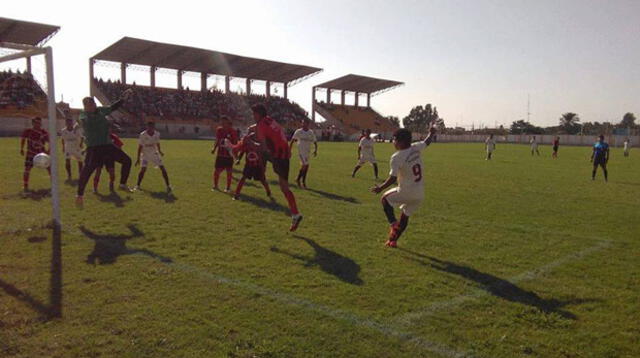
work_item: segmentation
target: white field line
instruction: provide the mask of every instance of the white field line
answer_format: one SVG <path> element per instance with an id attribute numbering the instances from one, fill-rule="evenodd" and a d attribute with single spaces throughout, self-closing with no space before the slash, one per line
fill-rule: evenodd
<path id="1" fill-rule="evenodd" d="M 203 279 L 209 280 L 217 283 L 234 287 L 256 294 L 271 298 L 276 301 L 301 308 L 305 310 L 319 313 L 341 321 L 345 321 L 357 326 L 367 327 L 384 335 L 389 335 L 400 339 L 423 350 L 445 357 L 459 358 L 466 357 L 473 357 L 470 353 L 456 350 L 441 344 L 430 341 L 417 336 L 409 332 L 399 330 L 391 325 L 381 323 L 369 318 L 359 316 L 353 313 L 344 310 L 336 309 L 315 302 L 277 291 L 249 282 L 222 276 L 191 265 L 166 260 L 161 257 L 154 257 L 155 259 L 182 272 L 191 273 Z M 132 253 L 138 255 L 149 256 L 142 252 Z"/>
<path id="2" fill-rule="evenodd" d="M 236 287 L 247 291 L 265 296 L 286 304 L 296 306 L 328 316 L 338 320 L 346 321 L 354 325 L 362 326 L 379 332 L 385 335 L 390 335 L 406 341 L 424 350 L 446 357 L 471 357 L 468 353 L 458 351 L 437 343 L 426 340 L 411 333 L 397 330 L 395 327 L 381 323 L 365 317 L 361 317 L 350 312 L 315 303 L 309 300 L 300 298 L 257 285 L 253 283 L 221 276 L 193 266 L 179 263 L 170 263 L 170 265 L 184 272 L 192 272 L 203 278 L 227 285 Z"/>
<path id="3" fill-rule="evenodd" d="M 455 297 L 444 301 L 434 302 L 414 312 L 407 313 L 392 321 L 394 325 L 406 326 L 423 317 L 449 309 L 452 309 L 466 302 L 491 294 L 487 291 L 481 288 L 477 288 L 472 292 Z M 611 241 L 601 241 L 595 245 L 573 253 L 535 269 L 524 272 L 513 277 L 507 280 L 512 284 L 516 284 L 523 281 L 532 280 L 558 267 L 573 261 L 576 261 L 588 255 L 606 248 L 610 246 Z"/>

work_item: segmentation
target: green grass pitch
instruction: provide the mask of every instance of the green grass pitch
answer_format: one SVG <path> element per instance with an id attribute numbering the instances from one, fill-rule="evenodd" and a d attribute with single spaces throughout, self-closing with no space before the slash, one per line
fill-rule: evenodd
<path id="1" fill-rule="evenodd" d="M 499 145 L 492 161 L 484 161 L 483 144 L 434 144 L 424 152 L 426 199 L 395 250 L 382 247 L 389 230 L 377 196 L 367 190 L 375 183 L 370 165 L 362 168 L 354 180 L 349 175 L 356 161 L 356 143 L 319 143 L 319 156 L 311 162 L 307 191 L 293 188 L 305 218 L 296 235 L 287 232 L 290 221 L 285 201 L 269 171 L 275 202 L 268 200 L 258 182 L 246 185 L 242 201 L 232 201 L 230 195 L 211 191 L 211 142 L 166 140 L 162 144 L 175 195 L 167 197 L 159 170 L 150 169 L 143 183 L 144 192 L 108 194 L 105 174 L 98 196 L 86 191 L 84 211 L 74 208 L 74 185 L 62 184 L 61 258 L 51 254 L 55 242 L 45 224 L 51 217 L 46 171 L 33 169 L 31 195 L 21 196 L 22 162 L 17 138 L 0 140 L 0 357 L 551 357 L 638 357 L 640 350 L 640 151 L 623 158 L 621 149 L 612 149 L 609 184 L 599 174 L 595 182 L 590 181 L 589 147 L 560 147 L 560 158 L 552 161 L 550 147 L 541 147 L 542 157 L 532 157 L 527 146 Z M 375 146 L 382 176 L 386 175 L 392 144 Z M 124 150 L 135 153 L 135 141 L 127 139 Z M 62 273 L 52 270 L 52 260 L 62 262 Z M 295 178 L 299 164 L 294 158 L 290 177 Z M 134 166 L 128 183 L 133 186 L 138 171 Z M 62 318 L 50 317 L 55 308 L 62 309 Z"/>

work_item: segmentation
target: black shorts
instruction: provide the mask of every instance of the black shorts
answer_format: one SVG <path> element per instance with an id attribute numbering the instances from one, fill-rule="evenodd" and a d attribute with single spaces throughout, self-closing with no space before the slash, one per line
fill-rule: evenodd
<path id="1" fill-rule="evenodd" d="M 559 147 L 558 146 L 554 146 L 553 149 L 554 152 L 557 152 Z"/>
<path id="2" fill-rule="evenodd" d="M 231 169 L 233 166 L 233 158 L 231 157 L 227 157 L 217 156 L 216 159 L 215 164 L 215 168 L 218 169 Z"/>
<path id="3" fill-rule="evenodd" d="M 599 166 L 604 167 L 602 168 L 606 167 L 606 160 L 603 158 L 595 158 L 593 163 L 594 167 Z"/>
<path id="4" fill-rule="evenodd" d="M 250 166 L 246 165 L 243 170 L 243 176 L 250 180 L 256 180 L 261 181 L 265 180 L 265 171 L 263 166 Z"/>
<path id="5" fill-rule="evenodd" d="M 275 158 L 271 160 L 273 165 L 273 171 L 281 178 L 285 178 L 287 181 L 289 177 L 290 163 L 290 159 L 275 159 Z"/>
<path id="6" fill-rule="evenodd" d="M 120 149 L 110 144 L 108 145 L 103 145 L 91 147 L 88 147 L 86 152 L 85 163 L 88 167 L 98 168 L 104 166 L 108 169 L 114 168 L 114 159 Z"/>

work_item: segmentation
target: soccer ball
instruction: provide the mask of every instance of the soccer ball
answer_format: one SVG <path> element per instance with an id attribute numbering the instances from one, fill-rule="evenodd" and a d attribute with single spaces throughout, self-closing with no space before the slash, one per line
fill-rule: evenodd
<path id="1" fill-rule="evenodd" d="M 35 155 L 33 159 L 33 163 L 35 167 L 44 169 L 49 168 L 51 161 L 50 157 L 48 154 L 44 153 L 40 153 L 36 155 Z"/>

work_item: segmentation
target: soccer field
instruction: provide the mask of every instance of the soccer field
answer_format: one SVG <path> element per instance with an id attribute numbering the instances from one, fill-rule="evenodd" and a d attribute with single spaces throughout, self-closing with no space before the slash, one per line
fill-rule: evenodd
<path id="1" fill-rule="evenodd" d="M 208 141 L 163 140 L 164 159 L 175 194 L 167 196 L 159 170 L 147 170 L 142 192 L 108 194 L 105 173 L 98 196 L 87 192 L 83 211 L 74 207 L 75 185 L 62 183 L 62 256 L 58 258 L 47 222 L 52 217 L 46 172 L 33 168 L 30 195 L 21 195 L 22 165 L 18 139 L 0 139 L 0 211 L 0 357 L 465 357 L 639 357 L 640 341 L 640 151 L 623 158 L 621 149 L 612 149 L 608 184 L 599 172 L 596 182 L 590 181 L 590 147 L 561 147 L 559 159 L 552 161 L 550 147 L 541 147 L 542 157 L 531 157 L 528 146 L 498 145 L 493 161 L 484 161 L 483 144 L 433 144 L 423 153 L 427 197 L 395 249 L 384 248 L 388 227 L 378 197 L 367 190 L 374 184 L 372 167 L 364 166 L 353 180 L 349 175 L 356 161 L 356 143 L 319 143 L 319 156 L 311 162 L 307 191 L 293 188 L 305 218 L 295 235 L 287 232 L 290 222 L 286 203 L 269 169 L 275 202 L 269 201 L 258 182 L 246 184 L 241 201 L 232 201 L 228 194 L 210 191 L 213 162 Z M 376 151 L 382 177 L 386 176 L 392 144 L 377 144 Z M 136 141 L 126 140 L 124 150 L 133 156 Z M 292 159 L 291 179 L 295 178 L 300 163 Z M 138 167 L 134 167 L 128 184 L 134 185 Z M 61 307 L 61 319 L 49 314 Z M 62 261 L 61 275 L 52 263 Z"/>

